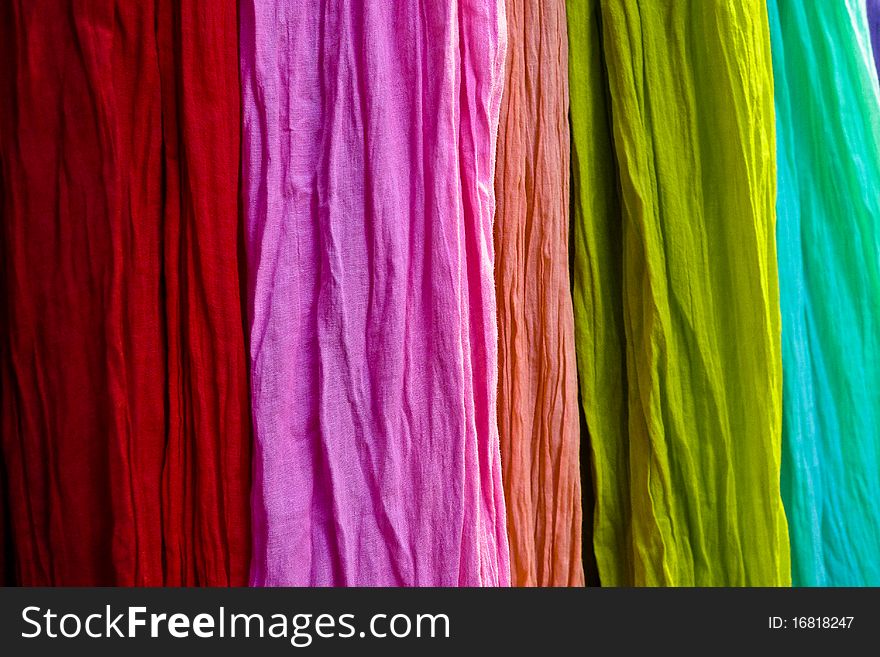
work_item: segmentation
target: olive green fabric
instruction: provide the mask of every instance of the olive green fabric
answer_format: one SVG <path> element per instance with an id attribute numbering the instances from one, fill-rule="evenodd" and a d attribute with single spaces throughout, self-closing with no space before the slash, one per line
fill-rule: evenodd
<path id="1" fill-rule="evenodd" d="M 775 157 L 773 87 L 767 12 L 764 1 L 679 0 L 675 2 L 623 0 L 568 0 L 573 180 L 573 287 L 579 379 L 590 444 L 596 499 L 593 543 L 603 585 L 790 585 L 790 561 L 786 523 L 779 488 L 781 448 L 781 365 L 778 281 L 775 256 Z"/>

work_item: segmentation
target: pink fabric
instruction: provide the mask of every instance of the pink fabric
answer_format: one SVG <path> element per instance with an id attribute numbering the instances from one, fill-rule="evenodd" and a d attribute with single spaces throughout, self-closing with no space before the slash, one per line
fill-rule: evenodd
<path id="1" fill-rule="evenodd" d="M 243 169 L 249 273 L 253 416 L 256 435 L 252 585 L 508 585 L 510 576 L 496 419 L 497 339 L 493 265 L 494 165 L 506 35 L 502 0 L 343 0 L 329 5 L 315 0 L 242 0 L 241 5 L 241 62 L 243 105 Z"/>

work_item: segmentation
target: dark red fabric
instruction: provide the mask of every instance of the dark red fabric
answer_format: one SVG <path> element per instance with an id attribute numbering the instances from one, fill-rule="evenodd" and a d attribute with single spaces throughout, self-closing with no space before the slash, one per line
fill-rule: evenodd
<path id="1" fill-rule="evenodd" d="M 2 442 L 11 554 L 15 582 L 27 585 L 246 585 L 249 550 L 250 427 L 238 266 L 239 105 L 236 2 L 232 0 L 81 0 L 8 0 L 0 4 L 0 121 L 3 211 L 0 251 L 4 307 L 2 341 Z"/>

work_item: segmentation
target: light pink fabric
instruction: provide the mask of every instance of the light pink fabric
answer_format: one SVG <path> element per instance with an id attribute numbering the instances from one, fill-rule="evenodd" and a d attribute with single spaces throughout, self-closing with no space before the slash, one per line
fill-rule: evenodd
<path id="1" fill-rule="evenodd" d="M 345 0 L 331 4 L 310 0 L 241 1 L 241 53 L 246 240 L 249 268 L 253 416 L 255 428 L 254 539 L 251 582 L 255 585 L 508 585 L 510 576 L 496 419 L 497 339 L 493 265 L 494 165 L 505 46 L 505 8 L 500 0 Z"/>

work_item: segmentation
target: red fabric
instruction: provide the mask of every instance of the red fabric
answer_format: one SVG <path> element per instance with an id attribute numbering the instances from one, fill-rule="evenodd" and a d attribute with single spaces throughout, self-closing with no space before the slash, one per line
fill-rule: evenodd
<path id="1" fill-rule="evenodd" d="M 3 209 L 0 255 L 4 307 L 2 341 L 2 448 L 15 580 L 24 585 L 245 585 L 249 553 L 250 426 L 247 402 L 246 365 L 238 270 L 239 103 L 236 2 L 232 0 L 134 2 L 125 0 L 15 0 L 0 3 L 0 120 Z"/>

